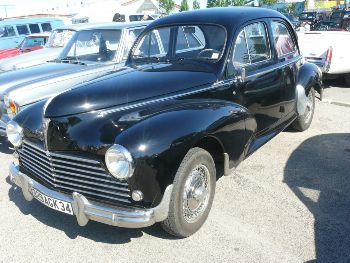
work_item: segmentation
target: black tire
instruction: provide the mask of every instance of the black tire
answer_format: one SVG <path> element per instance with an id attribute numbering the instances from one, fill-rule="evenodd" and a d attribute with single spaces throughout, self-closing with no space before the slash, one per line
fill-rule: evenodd
<path id="1" fill-rule="evenodd" d="M 307 96 L 308 96 L 308 99 L 312 106 L 311 108 L 309 107 L 306 109 L 304 114 L 297 117 L 297 118 L 292 124 L 293 129 L 301 132 L 307 130 L 310 126 L 311 125 L 314 113 L 315 105 L 315 92 L 314 88 L 311 88 Z"/>
<path id="2" fill-rule="evenodd" d="M 168 216 L 166 220 L 160 223 L 164 230 L 173 235 L 179 237 L 187 237 L 199 230 L 206 220 L 210 211 L 215 193 L 216 177 L 216 172 L 214 160 L 206 150 L 197 147 L 189 150 L 182 161 L 174 178 L 172 194 L 170 203 Z M 209 172 L 209 180 L 207 185 L 211 188 L 206 198 L 206 206 L 195 221 L 196 222 L 189 222 L 185 219 L 184 208 L 184 193 L 186 180 L 189 178 L 192 171 L 196 170 L 195 168 L 200 166 L 202 167 L 203 164 Z"/>

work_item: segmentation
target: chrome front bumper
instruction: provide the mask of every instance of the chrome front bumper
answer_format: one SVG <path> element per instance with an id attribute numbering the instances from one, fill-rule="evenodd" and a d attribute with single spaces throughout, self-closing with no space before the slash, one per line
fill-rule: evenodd
<path id="1" fill-rule="evenodd" d="M 80 226 L 85 226 L 89 220 L 95 221 L 114 226 L 130 228 L 140 228 L 149 226 L 166 219 L 168 215 L 170 199 L 172 191 L 173 185 L 169 185 L 166 189 L 160 204 L 154 208 L 146 209 L 129 208 L 109 206 L 110 205 L 90 201 L 81 194 L 74 192 L 71 196 L 54 191 L 42 185 L 29 177 L 25 174 L 19 171 L 19 167 L 12 163 L 9 168 L 9 175 L 12 182 L 16 185 L 21 188 L 24 196 L 27 201 L 32 201 L 34 197 L 31 192 L 32 187 L 47 196 L 53 198 L 68 202 L 72 204 L 73 212 Z"/>

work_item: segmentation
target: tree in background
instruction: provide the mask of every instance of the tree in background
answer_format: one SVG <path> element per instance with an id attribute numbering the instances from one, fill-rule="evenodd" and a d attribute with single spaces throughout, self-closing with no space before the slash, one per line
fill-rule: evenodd
<path id="1" fill-rule="evenodd" d="M 279 0 L 260 0 L 260 4 L 263 5 L 270 5 L 268 6 L 276 4 L 278 1 Z"/>
<path id="2" fill-rule="evenodd" d="M 189 6 L 187 0 L 182 0 L 181 2 L 180 9 L 181 13 L 183 11 L 188 11 L 189 10 Z"/>
<path id="3" fill-rule="evenodd" d="M 237 6 L 241 6 L 245 5 L 246 1 L 247 0 L 208 0 L 207 5 L 208 8 L 213 7 L 220 7 Z M 275 0 L 276 2 L 279 0 Z M 272 1 L 274 0 L 269 0 Z"/>
<path id="4" fill-rule="evenodd" d="M 193 3 L 193 9 L 200 9 L 200 5 L 198 1 L 199 0 L 194 0 Z"/>
<path id="5" fill-rule="evenodd" d="M 175 2 L 172 0 L 159 0 L 159 7 L 163 13 L 168 14 L 172 11 L 175 5 Z"/>

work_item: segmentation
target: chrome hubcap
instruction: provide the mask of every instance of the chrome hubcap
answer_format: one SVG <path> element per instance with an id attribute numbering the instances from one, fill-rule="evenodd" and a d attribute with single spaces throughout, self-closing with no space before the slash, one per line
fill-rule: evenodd
<path id="1" fill-rule="evenodd" d="M 183 195 L 183 214 L 184 218 L 188 223 L 192 223 L 198 220 L 203 213 L 206 209 L 208 204 L 210 193 L 210 174 L 208 168 L 202 164 L 195 167 L 191 172 L 185 183 Z"/>
<path id="2" fill-rule="evenodd" d="M 305 121 L 307 124 L 310 120 L 312 115 L 313 109 L 313 99 L 312 92 L 310 91 L 307 97 L 306 107 L 305 116 Z"/>

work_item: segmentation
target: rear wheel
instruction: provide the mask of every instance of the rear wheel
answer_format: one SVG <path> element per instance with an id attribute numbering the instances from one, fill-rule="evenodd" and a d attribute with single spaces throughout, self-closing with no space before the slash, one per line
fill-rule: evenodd
<path id="1" fill-rule="evenodd" d="M 164 230 L 173 235 L 180 237 L 187 237 L 199 230 L 206 220 L 212 205 L 215 192 L 216 176 L 215 164 L 210 154 L 202 148 L 192 148 L 186 155 L 181 163 L 175 176 L 169 210 L 168 218 L 161 223 Z"/>
<path id="2" fill-rule="evenodd" d="M 310 126 L 313 118 L 315 106 L 315 92 L 314 88 L 311 88 L 307 96 L 306 108 L 304 114 L 297 117 L 297 119 L 292 123 L 292 127 L 296 130 L 299 131 L 303 131 L 307 130 Z"/>

